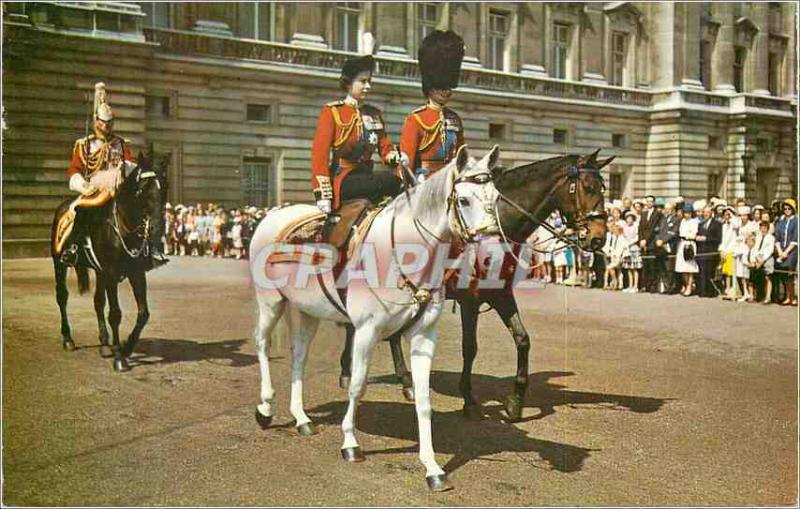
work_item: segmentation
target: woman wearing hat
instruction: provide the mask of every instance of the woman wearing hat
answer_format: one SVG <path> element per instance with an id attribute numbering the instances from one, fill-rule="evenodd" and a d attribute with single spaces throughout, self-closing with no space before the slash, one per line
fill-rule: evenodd
<path id="1" fill-rule="evenodd" d="M 680 241 L 677 247 L 675 271 L 681 274 L 683 279 L 681 291 L 682 296 L 691 296 L 693 290 L 694 276 L 699 270 L 696 259 L 697 248 L 695 240 L 698 232 L 698 219 L 693 216 L 693 205 L 686 201 L 683 205 L 683 217 L 680 223 L 679 230 Z"/>
<path id="2" fill-rule="evenodd" d="M 391 172 L 372 172 L 372 154 L 377 151 L 385 165 L 397 165 L 403 158 L 394 148 L 386 133 L 381 111 L 375 107 L 364 103 L 371 88 L 371 81 L 375 63 L 371 54 L 373 43 L 371 34 L 365 34 L 364 46 L 367 54 L 349 59 L 343 65 L 339 84 L 347 96 L 343 99 L 326 104 L 321 111 L 312 148 L 312 186 L 317 205 L 326 214 L 338 209 L 342 201 L 360 198 L 378 201 L 385 196 L 394 196 L 401 191 L 400 180 Z"/>
<path id="3" fill-rule="evenodd" d="M 796 305 L 795 290 L 795 280 L 797 276 L 797 265 L 798 223 L 796 213 L 797 205 L 795 199 L 789 198 L 784 201 L 782 205 L 783 215 L 775 226 L 776 256 L 776 271 L 777 281 L 783 283 L 786 289 L 786 296 L 782 305 Z"/>
<path id="4" fill-rule="evenodd" d="M 739 233 L 739 220 L 736 214 L 736 210 L 731 206 L 725 206 L 722 212 L 722 235 L 719 247 L 721 262 L 721 270 L 725 283 L 725 290 L 722 296 L 723 299 L 733 299 L 737 298 L 735 279 L 735 264 L 734 253 L 736 249 L 737 238 Z"/>
<path id="5" fill-rule="evenodd" d="M 422 91 L 426 100 L 426 104 L 412 112 L 405 120 L 401 134 L 401 151 L 408 157 L 408 166 L 417 181 L 422 181 L 429 175 L 437 171 L 455 157 L 458 150 L 464 143 L 463 127 L 461 119 L 456 112 L 445 106 L 452 99 L 452 90 L 457 87 L 460 75 L 460 69 L 464 54 L 464 44 L 462 38 L 451 31 L 435 30 L 424 38 L 418 53 L 418 58 L 422 83 Z"/>
<path id="6" fill-rule="evenodd" d="M 626 246 L 625 254 L 623 258 L 622 267 L 627 272 L 628 286 L 622 292 L 634 293 L 638 293 L 639 271 L 642 267 L 641 251 L 638 244 L 639 236 L 638 238 L 639 216 L 632 210 L 625 213 L 625 219 L 622 228 L 624 243 Z"/>

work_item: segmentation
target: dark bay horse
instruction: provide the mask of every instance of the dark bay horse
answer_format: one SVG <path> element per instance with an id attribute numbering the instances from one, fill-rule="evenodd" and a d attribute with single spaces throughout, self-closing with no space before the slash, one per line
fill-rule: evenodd
<path id="1" fill-rule="evenodd" d="M 99 330 L 100 354 L 104 357 L 113 357 L 114 371 L 126 371 L 130 369 L 127 359 L 132 352 L 149 317 L 145 272 L 154 267 L 148 254 L 151 231 L 160 231 L 162 195 L 163 160 L 158 171 L 152 169 L 150 159 L 140 154 L 137 167 L 126 176 L 111 200 L 99 207 L 80 210 L 89 225 L 87 229 L 93 255 L 82 249 L 75 267 L 78 278 L 79 293 L 84 294 L 89 288 L 88 268 L 92 268 L 96 275 L 94 305 Z M 68 290 L 66 282 L 68 267 L 55 252 L 55 238 L 57 225 L 62 215 L 66 213 L 74 198 L 65 201 L 57 208 L 51 232 L 51 253 L 55 272 L 56 297 L 61 316 L 62 347 L 71 352 L 75 347 L 67 314 Z M 125 278 L 129 280 L 136 300 L 138 311 L 136 323 L 124 346 L 120 346 L 119 331 L 122 315 L 118 299 L 118 286 Z M 107 298 L 109 306 L 108 323 L 111 327 L 113 342 L 109 346 L 109 335 L 106 325 L 105 308 Z"/>
<path id="2" fill-rule="evenodd" d="M 599 171 L 611 162 L 614 157 L 597 162 L 598 150 L 587 157 L 575 154 L 554 157 L 512 168 L 497 170 L 494 175 L 494 183 L 500 194 L 497 206 L 498 221 L 505 241 L 518 249 L 538 227 L 547 228 L 546 220 L 553 210 L 559 209 L 569 226 L 579 235 L 578 247 L 587 250 L 599 250 L 605 241 L 606 227 L 603 192 L 605 187 Z M 478 418 L 482 413 L 479 404 L 473 396 L 471 382 L 472 368 L 477 352 L 477 328 L 480 307 L 485 303 L 495 310 L 511 334 L 517 349 L 517 368 L 513 392 L 505 400 L 504 407 L 509 419 L 516 420 L 521 419 L 522 405 L 528 384 L 530 337 L 521 319 L 511 283 L 505 284 L 502 289 L 453 290 L 447 295 L 459 303 L 461 318 L 463 367 L 459 385 L 464 401 L 464 414 L 470 418 Z M 411 400 L 411 379 L 406 368 L 399 337 L 389 337 L 396 374 L 403 384 L 403 395 Z M 347 383 L 350 373 L 350 345 L 346 343 L 341 360 L 342 372 L 339 384 Z M 504 265 L 504 270 L 516 271 L 516 261 Z"/>

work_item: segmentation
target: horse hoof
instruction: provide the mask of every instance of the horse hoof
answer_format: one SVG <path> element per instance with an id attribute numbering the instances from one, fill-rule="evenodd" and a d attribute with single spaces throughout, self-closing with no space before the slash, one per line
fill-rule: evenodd
<path id="1" fill-rule="evenodd" d="M 522 407 L 519 398 L 513 395 L 506 399 L 504 407 L 509 420 L 517 420 L 521 419 Z"/>
<path id="2" fill-rule="evenodd" d="M 476 405 L 465 405 L 463 408 L 463 413 L 465 417 L 469 420 L 480 420 L 484 418 L 483 414 L 482 409 L 480 405 L 474 404 Z"/>
<path id="3" fill-rule="evenodd" d="M 354 447 L 341 449 L 342 458 L 346 461 L 350 463 L 357 463 L 365 461 L 365 457 L 359 446 Z"/>
<path id="4" fill-rule="evenodd" d="M 74 342 L 72 339 L 68 339 L 63 341 L 62 346 L 65 351 L 75 351 L 76 347 Z"/>
<path id="5" fill-rule="evenodd" d="M 256 422 L 257 422 L 261 429 L 265 429 L 269 428 L 272 422 L 273 418 L 272 416 L 265 416 L 256 408 L 255 415 Z"/>
<path id="6" fill-rule="evenodd" d="M 446 474 L 442 474 L 438 475 L 432 475 L 426 477 L 426 481 L 429 489 L 434 492 L 442 492 L 452 490 L 453 488 L 452 484 L 448 480 Z"/>
<path id="7" fill-rule="evenodd" d="M 402 392 L 403 395 L 406 401 L 413 402 L 414 400 L 414 391 L 412 387 L 403 387 Z"/>
<path id="8" fill-rule="evenodd" d="M 311 436 L 317 434 L 317 430 L 312 422 L 308 422 L 296 427 L 299 435 L 304 436 Z"/>
<path id="9" fill-rule="evenodd" d="M 341 375 L 339 378 L 339 384 L 340 388 L 345 390 L 349 389 L 350 383 L 350 377 L 348 376 Z"/>
<path id="10" fill-rule="evenodd" d="M 126 372 L 131 370 L 131 369 L 125 358 L 118 358 L 113 361 L 113 367 L 114 371 L 119 372 Z"/>
<path id="11" fill-rule="evenodd" d="M 100 356 L 103 358 L 109 358 L 113 357 L 113 352 L 110 346 L 108 345 L 101 345 L 99 352 Z"/>

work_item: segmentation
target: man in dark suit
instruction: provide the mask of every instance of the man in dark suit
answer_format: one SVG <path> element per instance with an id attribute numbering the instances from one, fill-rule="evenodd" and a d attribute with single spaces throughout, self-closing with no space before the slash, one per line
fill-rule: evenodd
<path id="1" fill-rule="evenodd" d="M 658 292 L 656 273 L 656 265 L 655 261 L 652 257 L 655 253 L 655 242 L 662 216 L 661 212 L 655 208 L 655 197 L 651 195 L 645 196 L 645 207 L 642 211 L 639 223 L 638 232 L 639 243 L 643 258 L 643 270 L 640 287 L 644 290 L 650 292 Z"/>
<path id="2" fill-rule="evenodd" d="M 677 246 L 679 239 L 678 235 L 681 216 L 680 212 L 675 213 L 675 207 L 674 203 L 666 203 L 664 209 L 655 242 L 655 246 L 657 274 L 656 291 L 669 294 L 676 293 L 680 287 L 675 281 L 675 257 Z"/>
<path id="3" fill-rule="evenodd" d="M 697 282 L 697 292 L 700 297 L 714 297 L 718 294 L 711 282 L 717 266 L 719 262 L 719 256 L 718 249 L 722 236 L 722 224 L 714 218 L 713 210 L 711 206 L 707 206 L 702 209 L 702 218 L 698 226 L 698 232 L 696 237 L 697 253 L 697 262 L 699 270 Z"/>

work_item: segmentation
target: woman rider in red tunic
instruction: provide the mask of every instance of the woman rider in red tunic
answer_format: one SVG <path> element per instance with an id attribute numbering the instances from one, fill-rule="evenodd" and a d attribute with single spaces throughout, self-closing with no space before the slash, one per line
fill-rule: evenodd
<path id="1" fill-rule="evenodd" d="M 372 44 L 371 34 L 365 34 L 365 55 L 348 59 L 342 67 L 340 86 L 347 94 L 344 99 L 326 104 L 321 111 L 312 148 L 312 185 L 317 206 L 326 214 L 338 209 L 341 202 L 358 198 L 366 198 L 376 203 L 386 196 L 396 196 L 401 190 L 401 180 L 390 171 L 373 171 L 372 154 L 377 151 L 384 164 L 394 167 L 401 162 L 409 162 L 393 146 L 387 135 L 380 109 L 364 103 L 371 88 L 371 81 L 375 63 L 371 54 Z"/>

